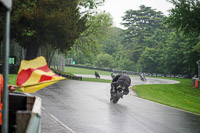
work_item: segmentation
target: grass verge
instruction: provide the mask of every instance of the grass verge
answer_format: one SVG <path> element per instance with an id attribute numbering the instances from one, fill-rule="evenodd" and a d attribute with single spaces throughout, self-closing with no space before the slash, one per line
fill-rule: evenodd
<path id="1" fill-rule="evenodd" d="M 16 83 L 17 75 L 15 74 L 9 74 L 9 82 L 8 80 L 9 83 L 7 84 L 16 85 Z"/>
<path id="2" fill-rule="evenodd" d="M 137 85 L 135 90 L 137 94 L 138 97 L 146 99 L 157 102 L 163 104 L 178 108 L 188 111 L 200 114 L 200 90 L 195 88 L 191 87 L 191 79 L 173 79 L 181 82 L 178 84 L 169 84 L 151 85 Z"/>
<path id="3" fill-rule="evenodd" d="M 70 73 L 77 74 L 85 74 L 94 75 L 95 71 L 96 71 L 101 75 L 109 75 L 112 73 L 105 71 L 95 70 L 82 68 L 72 67 L 65 67 L 65 71 Z"/>
<path id="4" fill-rule="evenodd" d="M 109 83 L 111 83 L 111 80 L 102 79 L 96 78 L 84 78 L 83 76 L 82 81 L 98 82 Z"/>
<path id="5" fill-rule="evenodd" d="M 66 70 L 68 71 L 64 72 L 59 71 L 55 70 L 60 73 L 69 75 L 74 76 L 76 76 L 73 74 L 85 74 L 94 75 L 95 70 L 86 69 L 73 67 L 66 67 Z M 83 77 L 82 80 L 83 81 L 98 82 L 111 83 L 111 80 L 102 79 L 96 78 L 87 78 Z M 102 75 L 104 75 L 111 74 L 109 72 L 100 71 Z"/>
<path id="6" fill-rule="evenodd" d="M 16 85 L 17 75 L 18 74 L 9 74 L 9 79 L 8 84 L 11 85 Z M 16 89 L 18 90 L 14 90 L 17 92 L 22 92 L 20 88 Z"/>

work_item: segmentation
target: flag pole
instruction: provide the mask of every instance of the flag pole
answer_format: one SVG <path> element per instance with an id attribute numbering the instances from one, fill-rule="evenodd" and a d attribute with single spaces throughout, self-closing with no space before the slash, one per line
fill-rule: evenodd
<path id="1" fill-rule="evenodd" d="M 4 64 L 3 75 L 4 79 L 3 96 L 3 115 L 2 132 L 4 133 L 8 133 L 8 107 L 9 103 L 8 98 L 8 81 L 9 69 L 9 65 L 8 61 L 9 57 L 10 38 L 10 14 L 11 12 L 9 8 L 6 12 L 5 20 L 5 24 L 4 39 Z"/>
<path id="2" fill-rule="evenodd" d="M 8 61 L 9 55 L 10 39 L 10 17 L 12 4 L 12 0 L 0 0 L 0 4 L 1 2 L 6 9 L 7 9 L 5 15 L 5 21 L 4 38 L 3 42 L 4 46 L 4 59 L 3 74 L 4 80 L 3 95 L 2 99 L 3 103 L 3 111 L 2 115 L 3 113 L 2 130 L 1 128 L 2 132 L 3 133 L 8 133 L 8 103 L 9 103 L 8 100 L 8 87 L 7 89 L 8 83 L 9 67 Z"/>
<path id="3" fill-rule="evenodd" d="M 51 82 L 55 82 L 63 80 L 66 80 L 68 78 L 64 78 L 62 79 L 57 79 L 45 81 L 37 83 L 35 83 L 27 85 L 17 86 L 17 88 L 20 88 L 33 86 L 37 85 L 44 84 Z"/>

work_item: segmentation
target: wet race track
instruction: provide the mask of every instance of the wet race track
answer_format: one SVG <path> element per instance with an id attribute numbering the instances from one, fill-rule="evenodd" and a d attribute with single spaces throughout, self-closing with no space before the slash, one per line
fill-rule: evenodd
<path id="1" fill-rule="evenodd" d="M 61 131 L 64 132 L 89 133 L 200 133 L 200 115 L 197 115 L 183 111 L 170 107 L 146 100 L 136 97 L 132 91 L 126 96 L 122 99 L 119 100 L 118 104 L 112 104 L 109 100 L 110 96 L 109 94 L 110 84 L 106 83 L 86 82 L 82 81 L 66 80 L 50 86 L 39 91 L 34 94 L 42 98 L 42 102 L 43 110 L 56 119 L 53 119 L 62 125 L 66 126 L 69 130 Z M 177 83 L 172 81 L 166 80 L 167 81 L 156 79 L 146 79 L 149 81 L 146 83 Z M 143 84 L 138 78 L 132 78 L 132 85 L 137 84 Z M 51 132 L 50 127 L 44 127 L 49 129 L 48 133 Z M 42 128 L 42 132 L 47 132 Z M 42 125 L 46 125 L 42 120 L 43 124 Z"/>

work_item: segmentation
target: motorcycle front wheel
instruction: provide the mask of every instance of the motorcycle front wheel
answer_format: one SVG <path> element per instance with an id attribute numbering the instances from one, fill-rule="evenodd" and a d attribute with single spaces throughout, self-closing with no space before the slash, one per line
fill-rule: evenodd
<path id="1" fill-rule="evenodd" d="M 120 97 L 120 95 L 118 91 L 116 93 L 112 95 L 110 101 L 114 104 L 115 104 L 119 101 Z"/>

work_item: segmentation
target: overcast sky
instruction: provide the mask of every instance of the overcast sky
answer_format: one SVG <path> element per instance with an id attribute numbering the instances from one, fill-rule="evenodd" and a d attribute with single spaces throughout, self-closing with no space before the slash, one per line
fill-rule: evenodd
<path id="1" fill-rule="evenodd" d="M 122 18 L 120 17 L 124 16 L 125 11 L 126 11 L 130 9 L 134 10 L 138 10 L 140 5 L 144 5 L 152 8 L 162 12 L 166 15 L 168 15 L 168 10 L 172 8 L 173 6 L 173 5 L 165 0 L 106 0 L 104 6 L 98 8 L 101 10 L 105 10 L 105 11 L 110 13 L 111 14 L 113 18 L 114 26 L 122 28 L 124 27 L 119 24 L 122 22 Z"/>

